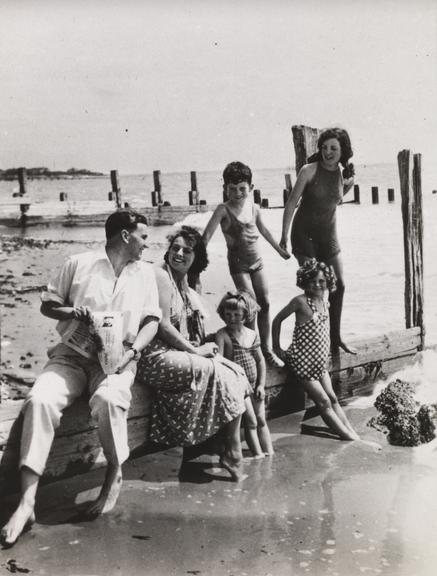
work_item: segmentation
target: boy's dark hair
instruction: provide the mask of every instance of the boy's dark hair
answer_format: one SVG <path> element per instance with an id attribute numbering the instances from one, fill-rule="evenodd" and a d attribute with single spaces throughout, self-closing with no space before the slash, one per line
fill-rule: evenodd
<path id="1" fill-rule="evenodd" d="M 223 179 L 225 185 L 232 183 L 233 184 L 238 184 L 242 182 L 247 182 L 250 186 L 252 183 L 252 173 L 250 167 L 238 161 L 228 163 L 223 172 Z"/>
<path id="2" fill-rule="evenodd" d="M 310 281 L 317 276 L 318 272 L 322 272 L 326 280 L 328 291 L 331 292 L 335 291 L 336 287 L 336 281 L 337 279 L 334 271 L 332 267 L 322 262 L 317 261 L 314 257 L 305 261 L 302 266 L 299 267 L 296 274 L 296 285 L 304 290 Z"/>
<path id="3" fill-rule="evenodd" d="M 105 229 L 106 239 L 108 240 L 123 230 L 126 230 L 130 232 L 136 229 L 138 223 L 148 224 L 147 217 L 132 209 L 120 209 L 110 215 L 105 222 Z"/>

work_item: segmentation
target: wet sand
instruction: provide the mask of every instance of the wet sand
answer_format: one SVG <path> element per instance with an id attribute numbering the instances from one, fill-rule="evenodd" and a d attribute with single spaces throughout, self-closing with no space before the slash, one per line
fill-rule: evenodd
<path id="1" fill-rule="evenodd" d="M 39 493 L 37 513 L 38 522 L 12 549 L 0 551 L 0 567 L 6 574 L 13 565 L 32 574 L 102 576 L 143 574 L 148 576 L 193 575 L 275 576 L 304 575 L 356 576 L 362 574 L 381 574 L 387 576 L 434 576 L 437 551 L 431 540 L 437 528 L 437 491 L 434 443 L 414 449 L 396 448 L 386 444 L 384 436 L 365 425 L 374 411 L 362 400 L 357 406 L 348 406 L 347 413 L 363 438 L 380 442 L 383 448 L 380 452 L 364 444 L 342 442 L 325 435 L 320 418 L 305 420 L 305 434 L 301 434 L 303 412 L 271 421 L 275 452 L 275 457 L 244 463 L 248 478 L 239 484 L 231 483 L 212 457 L 203 456 L 181 468 L 181 450 L 175 449 L 129 461 L 124 467 L 124 483 L 119 501 L 113 512 L 92 522 L 82 522 L 74 517 L 81 504 L 95 497 L 103 477 L 100 470 L 43 487 Z M 12 508 L 11 499 L 3 508 L 2 517 Z"/>

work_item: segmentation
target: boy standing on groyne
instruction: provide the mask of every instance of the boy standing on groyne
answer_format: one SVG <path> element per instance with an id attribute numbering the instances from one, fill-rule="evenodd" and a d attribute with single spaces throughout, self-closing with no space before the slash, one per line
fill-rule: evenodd
<path id="1" fill-rule="evenodd" d="M 223 173 L 224 184 L 228 200 L 217 206 L 205 229 L 203 236 L 206 245 L 220 224 L 223 233 L 227 244 L 229 269 L 236 288 L 241 291 L 246 291 L 253 295 L 260 307 L 257 319 L 262 351 L 267 362 L 272 365 L 281 365 L 271 350 L 270 327 L 270 306 L 267 281 L 263 266 L 263 262 L 259 251 L 258 238 L 260 233 L 284 259 L 290 258 L 290 254 L 278 244 L 264 224 L 259 207 L 249 199 L 249 195 L 253 189 L 251 168 L 240 162 L 233 162 L 227 165 Z"/>

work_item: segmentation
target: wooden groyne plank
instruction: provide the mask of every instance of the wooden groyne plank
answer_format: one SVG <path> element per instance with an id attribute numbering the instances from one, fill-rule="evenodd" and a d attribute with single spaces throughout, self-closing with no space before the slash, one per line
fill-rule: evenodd
<path id="1" fill-rule="evenodd" d="M 358 355 L 342 354 L 331 362 L 330 369 L 337 395 L 343 404 L 360 395 L 368 395 L 373 392 L 377 376 L 388 375 L 402 368 L 414 355 L 420 347 L 420 328 L 416 327 L 397 331 L 354 342 L 359 350 Z M 81 398 L 64 412 L 60 428 L 57 431 L 43 480 L 47 482 L 103 466 L 105 462 L 100 445 L 96 427 L 90 417 L 87 399 Z M 21 426 L 20 418 L 17 418 L 23 401 L 15 401 L 0 407 L 0 494 L 17 489 L 17 467 Z M 267 414 L 269 418 L 301 410 L 310 405 L 298 384 L 286 369 L 268 367 L 266 382 Z M 153 394 L 153 390 L 136 382 L 132 389 L 132 401 L 128 419 L 129 445 L 132 453 L 143 453 L 157 449 L 156 445 L 147 442 Z"/>
<path id="2" fill-rule="evenodd" d="M 93 225 L 104 223 L 106 219 L 116 208 L 111 202 L 100 202 L 83 201 L 79 202 L 53 202 L 37 204 L 32 204 L 26 214 L 25 227 L 55 225 L 70 226 Z M 145 207 L 131 206 L 148 217 L 149 225 L 155 226 L 160 225 L 172 225 L 190 215 L 197 213 L 203 213 L 214 210 L 217 205 L 197 204 L 198 205 Z M 12 204 L 0 206 L 0 225 L 11 227 L 23 227 L 23 221 L 17 206 Z"/>

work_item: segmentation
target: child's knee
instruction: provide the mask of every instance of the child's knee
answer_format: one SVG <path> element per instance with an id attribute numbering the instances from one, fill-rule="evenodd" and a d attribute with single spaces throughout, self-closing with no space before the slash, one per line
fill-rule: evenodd
<path id="1" fill-rule="evenodd" d="M 252 414 L 248 414 L 246 413 L 244 417 L 244 424 L 247 429 L 252 430 L 256 430 L 258 425 L 256 417 Z"/>
<path id="2" fill-rule="evenodd" d="M 316 402 L 317 407 L 318 407 L 321 412 L 325 412 L 332 408 L 332 404 L 328 396 L 326 396 L 319 398 Z"/>

